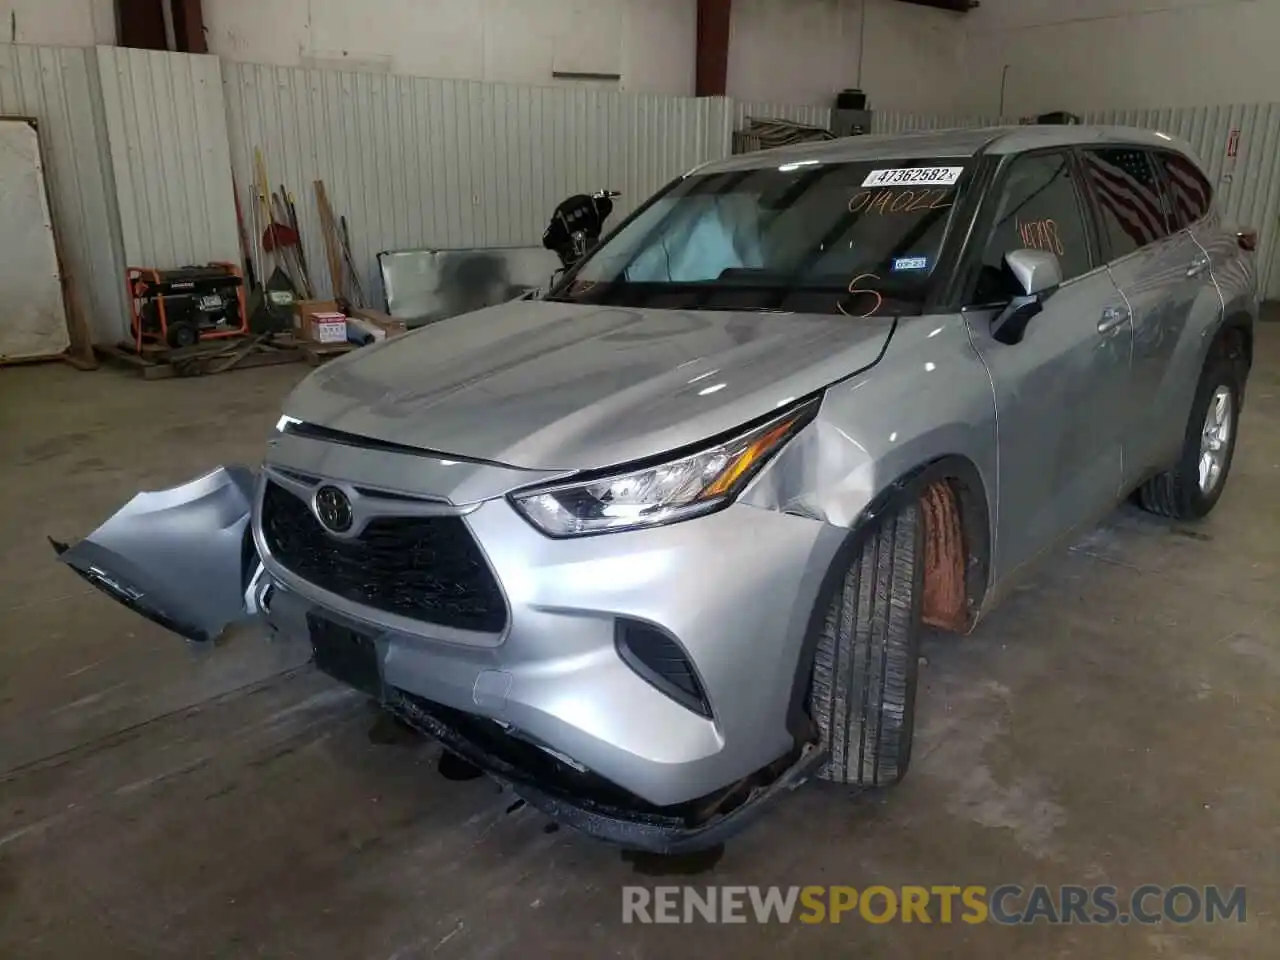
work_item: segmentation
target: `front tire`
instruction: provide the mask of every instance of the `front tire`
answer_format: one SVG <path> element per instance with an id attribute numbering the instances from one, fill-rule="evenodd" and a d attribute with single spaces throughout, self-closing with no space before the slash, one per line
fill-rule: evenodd
<path id="1" fill-rule="evenodd" d="M 914 502 L 879 519 L 838 581 L 830 599 L 817 643 L 809 699 L 810 712 L 829 756 L 818 776 L 833 782 L 869 787 L 889 786 L 901 780 L 908 768 L 912 745 L 922 600 L 923 556 L 922 528 L 919 505 Z"/>
<path id="2" fill-rule="evenodd" d="M 1223 352 L 1214 354 L 1206 364 L 1197 391 L 1185 433 L 1183 446 L 1174 468 L 1153 478 L 1138 490 L 1139 504 L 1148 512 L 1178 520 L 1196 520 L 1208 515 L 1222 495 L 1232 463 L 1237 436 L 1242 386 L 1238 364 Z"/>

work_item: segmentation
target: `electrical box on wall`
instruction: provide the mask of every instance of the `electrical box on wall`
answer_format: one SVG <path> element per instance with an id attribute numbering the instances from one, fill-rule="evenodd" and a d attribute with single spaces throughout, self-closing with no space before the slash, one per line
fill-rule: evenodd
<path id="1" fill-rule="evenodd" d="M 869 133 L 871 129 L 872 112 L 868 110 L 859 110 L 835 109 L 832 114 L 831 131 L 836 137 L 845 137 L 861 135 Z"/>
<path id="2" fill-rule="evenodd" d="M 866 94 L 861 89 L 844 89 L 837 94 L 832 115 L 831 130 L 836 137 L 846 137 L 867 134 L 871 128 L 871 113 L 868 107 Z"/>

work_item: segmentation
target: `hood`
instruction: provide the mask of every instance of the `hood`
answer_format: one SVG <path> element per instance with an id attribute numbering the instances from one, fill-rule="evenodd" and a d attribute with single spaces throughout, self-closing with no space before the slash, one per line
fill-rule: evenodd
<path id="1" fill-rule="evenodd" d="M 722 433 L 876 363 L 893 331 L 893 320 L 765 313 L 703 312 L 592 306 L 545 301 L 517 301 L 433 324 L 332 361 L 307 378 L 286 402 L 284 413 L 319 426 L 405 446 L 532 469 L 586 469 L 623 463 L 677 448 Z"/>

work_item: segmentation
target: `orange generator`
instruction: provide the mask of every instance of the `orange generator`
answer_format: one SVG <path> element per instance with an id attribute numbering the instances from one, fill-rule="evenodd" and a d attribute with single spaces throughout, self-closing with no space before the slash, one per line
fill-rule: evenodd
<path id="1" fill-rule="evenodd" d="M 145 342 L 162 343 L 174 348 L 188 347 L 204 340 L 243 335 L 249 331 L 243 277 L 237 264 L 217 262 L 201 266 L 188 266 L 166 270 L 136 267 L 126 268 L 126 279 L 135 347 L 140 353 Z"/>

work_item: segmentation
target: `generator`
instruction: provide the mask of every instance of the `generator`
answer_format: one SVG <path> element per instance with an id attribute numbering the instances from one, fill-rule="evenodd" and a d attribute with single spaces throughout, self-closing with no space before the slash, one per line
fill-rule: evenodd
<path id="1" fill-rule="evenodd" d="M 126 283 L 131 312 L 131 323 L 136 349 L 141 353 L 144 343 L 162 343 L 172 348 L 190 347 L 203 340 L 242 335 L 249 331 L 243 277 L 237 264 L 223 262 L 164 269 L 129 267 L 126 272 Z"/>

